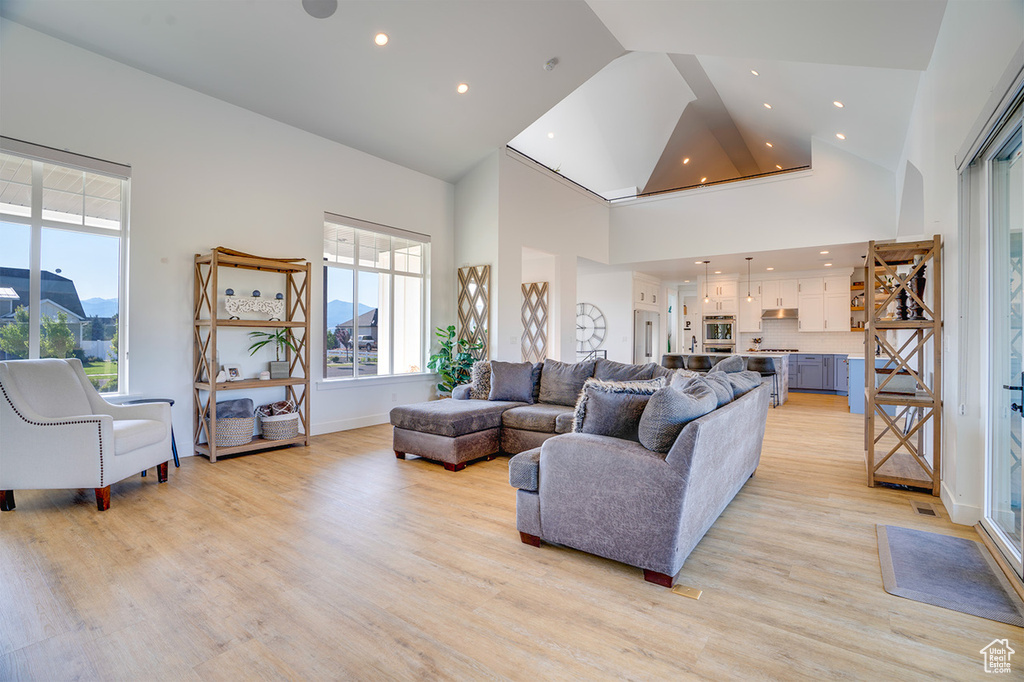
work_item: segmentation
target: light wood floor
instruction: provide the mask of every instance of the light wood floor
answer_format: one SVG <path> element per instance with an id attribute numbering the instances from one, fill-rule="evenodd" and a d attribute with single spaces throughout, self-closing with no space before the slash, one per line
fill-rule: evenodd
<path id="1" fill-rule="evenodd" d="M 154 476 L 114 484 L 111 510 L 97 513 L 91 491 L 18 491 L 17 510 L 0 516 L 0 680 L 19 679 L 531 679 L 971 679 L 984 677 L 979 650 L 995 638 L 1009 638 L 1013 648 L 1024 653 L 1020 629 L 888 595 L 882 590 L 874 524 L 898 525 L 971 537 L 973 529 L 912 514 L 909 498 L 939 502 L 927 495 L 864 486 L 862 421 L 845 410 L 845 399 L 792 393 L 790 403 L 771 412 L 760 469 L 686 561 L 677 582 L 704 590 L 698 602 L 643 581 L 641 570 L 562 548 L 524 546 L 515 528 L 514 493 L 507 483 L 507 459 L 500 458 L 454 473 L 422 460 L 397 461 L 391 452 L 389 427 L 373 427 L 315 438 L 313 445 L 211 463 L 188 457 L 161 487 Z"/>

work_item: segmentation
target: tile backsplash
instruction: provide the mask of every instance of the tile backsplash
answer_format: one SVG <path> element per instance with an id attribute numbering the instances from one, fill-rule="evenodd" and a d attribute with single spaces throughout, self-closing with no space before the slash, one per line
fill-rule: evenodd
<path id="1" fill-rule="evenodd" d="M 787 348 L 796 349 L 802 352 L 863 355 L 865 346 L 864 344 L 865 336 L 863 332 L 798 332 L 798 321 L 794 319 L 779 320 L 775 319 L 762 320 L 762 331 L 758 333 L 740 333 L 738 349 L 741 352 L 753 346 L 752 338 L 762 337 L 761 348 Z"/>

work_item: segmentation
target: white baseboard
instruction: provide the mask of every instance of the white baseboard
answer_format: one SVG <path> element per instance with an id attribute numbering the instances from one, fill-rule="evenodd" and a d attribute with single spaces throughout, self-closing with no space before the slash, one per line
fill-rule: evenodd
<path id="1" fill-rule="evenodd" d="M 982 511 L 980 507 L 973 505 L 968 505 L 955 502 L 953 498 L 953 494 L 943 481 L 940 486 L 940 498 L 950 517 L 951 521 L 958 524 L 972 526 L 981 521 Z"/>
<path id="2" fill-rule="evenodd" d="M 356 418 L 339 420 L 315 424 L 312 425 L 312 435 L 320 435 L 364 427 L 388 423 L 390 420 L 390 416 L 387 412 L 383 414 L 371 415 Z"/>

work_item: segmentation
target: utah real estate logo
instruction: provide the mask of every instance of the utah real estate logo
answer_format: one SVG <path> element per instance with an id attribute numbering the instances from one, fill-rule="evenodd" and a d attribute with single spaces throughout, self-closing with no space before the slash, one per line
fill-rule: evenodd
<path id="1" fill-rule="evenodd" d="M 987 673 L 1011 673 L 1011 657 L 1015 652 L 1009 645 L 1008 639 L 996 639 L 979 651 L 984 657 L 984 671 Z"/>

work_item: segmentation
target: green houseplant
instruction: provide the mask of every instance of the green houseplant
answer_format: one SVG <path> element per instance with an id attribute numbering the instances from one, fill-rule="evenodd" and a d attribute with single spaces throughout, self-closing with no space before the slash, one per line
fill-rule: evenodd
<path id="1" fill-rule="evenodd" d="M 271 332 L 265 331 L 253 331 L 248 334 L 250 338 L 254 340 L 248 349 L 251 356 L 261 349 L 270 344 L 274 344 L 276 361 L 269 362 L 271 379 L 283 379 L 289 377 L 288 361 L 282 361 L 280 356 L 286 349 L 297 353 L 298 351 L 287 328 L 281 327 Z"/>
<path id="2" fill-rule="evenodd" d="M 476 342 L 469 344 L 456 340 L 456 330 L 454 325 L 450 325 L 446 328 L 437 327 L 435 333 L 439 340 L 440 347 L 438 351 L 430 356 L 427 366 L 432 371 L 439 375 L 440 380 L 437 386 L 438 393 L 449 396 L 456 386 L 470 381 L 470 370 L 476 359 L 471 352 L 480 350 L 484 345 L 480 342 Z"/>

